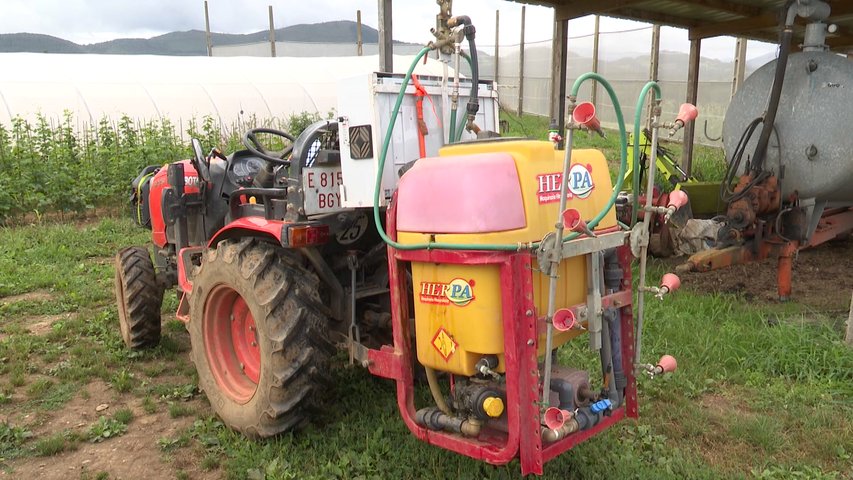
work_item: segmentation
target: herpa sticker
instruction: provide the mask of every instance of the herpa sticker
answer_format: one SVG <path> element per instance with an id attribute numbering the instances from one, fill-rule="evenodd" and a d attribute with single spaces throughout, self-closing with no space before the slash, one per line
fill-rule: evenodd
<path id="1" fill-rule="evenodd" d="M 592 165 L 574 164 L 569 171 L 566 196 L 569 200 L 573 198 L 585 199 L 589 197 L 594 188 L 594 184 L 591 176 L 592 170 Z M 543 204 L 559 202 L 560 198 L 561 179 L 562 175 L 560 172 L 537 175 L 537 198 L 539 204 Z"/>
<path id="2" fill-rule="evenodd" d="M 461 278 L 456 278 L 447 283 L 437 282 L 421 282 L 419 299 L 421 303 L 448 305 L 452 304 L 463 308 L 474 300 L 473 288 L 475 283 L 473 279 L 467 281 Z"/>

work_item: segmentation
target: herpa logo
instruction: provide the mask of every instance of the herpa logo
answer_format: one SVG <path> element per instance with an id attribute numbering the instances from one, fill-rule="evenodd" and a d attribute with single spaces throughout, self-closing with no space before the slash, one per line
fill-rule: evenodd
<path id="1" fill-rule="evenodd" d="M 593 180 L 591 176 L 592 170 L 591 165 L 587 164 L 588 165 L 574 164 L 569 171 L 568 186 L 569 191 L 576 197 L 581 199 L 588 198 L 594 188 Z"/>
<path id="2" fill-rule="evenodd" d="M 456 278 L 447 283 L 437 282 L 421 282 L 419 299 L 422 303 L 426 303 L 444 305 L 448 305 L 452 304 L 463 308 L 474 300 L 473 289 L 475 283 L 473 279 L 467 281 L 461 278 Z"/>
<path id="3" fill-rule="evenodd" d="M 594 184 L 591 177 L 592 165 L 574 164 L 569 171 L 566 196 L 568 200 L 575 198 L 583 199 L 588 197 L 594 188 Z M 558 172 L 537 175 L 537 198 L 539 204 L 546 204 L 560 201 L 561 180 L 562 174 Z"/>

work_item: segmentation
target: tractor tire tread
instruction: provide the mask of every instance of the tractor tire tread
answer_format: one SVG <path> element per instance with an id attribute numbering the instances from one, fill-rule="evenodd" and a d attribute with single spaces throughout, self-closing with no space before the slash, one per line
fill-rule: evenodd
<path id="1" fill-rule="evenodd" d="M 256 239 L 225 240 L 207 254 L 196 277 L 191 306 L 191 339 L 193 343 L 192 357 L 199 372 L 199 382 L 208 395 L 216 398 L 210 402 L 225 424 L 252 438 L 271 437 L 307 425 L 311 415 L 327 385 L 330 359 L 335 348 L 324 334 L 329 319 L 324 315 L 319 293 L 319 278 L 301 264 L 296 253 Z M 197 313 L 204 305 L 205 289 L 227 280 L 233 282 L 252 311 L 257 325 L 262 355 L 262 365 L 257 391 L 247 405 L 236 405 L 221 394 L 207 367 L 200 322 L 203 318 Z M 244 415 L 250 404 L 255 414 Z"/>
<path id="2" fill-rule="evenodd" d="M 163 290 L 158 283 L 155 269 L 148 251 L 145 247 L 134 246 L 126 248 L 118 252 L 115 258 L 115 290 L 123 340 L 130 349 L 141 349 L 155 346 L 159 343 L 161 334 L 161 310 L 163 295 Z"/>

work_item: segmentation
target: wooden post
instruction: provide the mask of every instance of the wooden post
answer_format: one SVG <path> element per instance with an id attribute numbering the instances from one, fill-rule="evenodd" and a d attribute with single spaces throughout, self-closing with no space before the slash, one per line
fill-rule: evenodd
<path id="1" fill-rule="evenodd" d="M 206 37 L 207 55 L 212 58 L 212 40 L 210 28 L 208 1 L 204 2 L 205 21 L 206 33 Z"/>
<path id="2" fill-rule="evenodd" d="M 737 37 L 736 48 L 734 62 L 734 66 L 731 96 L 733 97 L 744 81 L 746 61 L 747 45 L 748 43 L 745 37 Z"/>
<path id="3" fill-rule="evenodd" d="M 652 32 L 652 38 L 650 56 L 650 61 L 649 80 L 657 82 L 659 78 L 660 41 L 661 25 L 654 24 Z M 654 95 L 649 96 L 648 116 L 647 123 L 650 124 L 653 114 Z M 638 134 L 634 132 L 635 136 Z"/>
<path id="4" fill-rule="evenodd" d="M 555 10 L 554 29 L 552 51 L 551 96 L 552 100 L 549 115 L 551 119 L 557 121 L 558 131 L 563 132 L 565 125 L 566 95 L 567 56 L 568 38 L 568 19 L 558 19 Z"/>
<path id="5" fill-rule="evenodd" d="M 851 305 L 849 314 L 847 322 L 845 341 L 847 345 L 853 347 L 853 295 L 851 298 Z"/>
<path id="6" fill-rule="evenodd" d="M 269 37 L 270 45 L 271 57 L 276 57 L 276 48 L 275 31 L 273 9 L 272 5 L 268 6 L 269 18 Z"/>
<path id="7" fill-rule="evenodd" d="M 357 10 L 357 53 L 358 57 L 363 55 L 363 46 L 362 27 L 361 10 Z"/>
<path id="8" fill-rule="evenodd" d="M 699 70 L 701 49 L 701 38 L 691 40 L 689 59 L 686 102 L 696 104 L 698 97 Z M 694 142 L 695 122 L 688 122 L 684 127 L 684 136 L 682 154 L 682 164 L 687 175 L 691 173 Z"/>
<path id="9" fill-rule="evenodd" d="M 393 72 L 393 57 L 392 34 L 392 0 L 378 0 L 379 4 L 379 67 L 382 72 Z"/>
<path id="10" fill-rule="evenodd" d="M 495 16 L 495 34 L 494 57 L 494 80 L 496 84 L 498 83 L 499 69 L 499 43 L 500 39 L 499 35 L 500 15 L 499 16 L 500 11 L 496 9 Z"/>
<path id="11" fill-rule="evenodd" d="M 593 50 L 592 55 L 592 72 L 598 73 L 599 61 L 599 51 L 600 29 L 600 16 L 595 14 L 594 23 Z M 592 82 L 591 93 L 591 98 L 590 100 L 593 105 L 597 107 L 597 96 L 598 82 Z"/>
<path id="12" fill-rule="evenodd" d="M 518 74 L 519 78 L 518 85 L 518 96 L 517 115 L 520 116 L 523 114 L 523 96 L 524 70 L 525 28 L 526 6 L 522 6 L 521 15 L 521 29 L 519 49 L 519 59 Z"/>

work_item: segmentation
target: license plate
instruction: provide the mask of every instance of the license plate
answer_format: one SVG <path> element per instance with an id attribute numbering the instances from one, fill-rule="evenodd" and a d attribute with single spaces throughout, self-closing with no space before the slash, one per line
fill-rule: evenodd
<path id="1" fill-rule="evenodd" d="M 302 181 L 304 197 L 304 206 L 306 215 L 333 213 L 345 210 L 342 206 L 341 189 L 343 182 L 342 172 L 340 166 L 317 166 L 319 167 L 304 168 L 302 172 Z"/>

